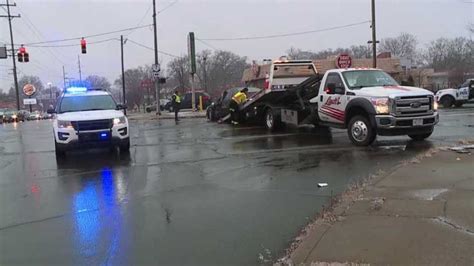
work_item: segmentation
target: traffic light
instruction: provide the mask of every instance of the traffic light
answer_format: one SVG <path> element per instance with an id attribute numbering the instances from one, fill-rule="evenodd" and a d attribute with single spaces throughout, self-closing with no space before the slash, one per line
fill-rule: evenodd
<path id="1" fill-rule="evenodd" d="M 81 44 L 81 48 L 82 54 L 86 54 L 87 53 L 86 48 L 86 40 L 83 38 L 82 37 L 80 44 Z"/>
<path id="2" fill-rule="evenodd" d="M 19 50 L 17 54 L 19 63 L 20 62 L 29 62 L 29 55 L 26 50 L 26 49 L 22 44 L 21 47 L 20 46 Z"/>

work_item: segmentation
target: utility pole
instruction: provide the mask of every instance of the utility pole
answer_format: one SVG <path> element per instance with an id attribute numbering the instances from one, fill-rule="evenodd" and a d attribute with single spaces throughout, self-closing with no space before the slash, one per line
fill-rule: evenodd
<path id="1" fill-rule="evenodd" d="M 126 99 L 125 82 L 124 64 L 124 52 L 123 48 L 124 44 L 125 44 L 123 39 L 123 35 L 122 34 L 120 39 L 121 45 L 121 62 L 122 80 L 122 93 L 123 101 L 122 99 L 123 105 L 127 106 L 126 105 Z M 126 109 L 124 109 L 124 113 L 126 116 Z"/>
<path id="2" fill-rule="evenodd" d="M 153 0 L 153 16 L 154 36 L 154 50 L 155 64 L 157 67 L 159 63 L 158 60 L 158 53 L 157 34 L 156 15 L 156 0 Z M 158 115 L 161 115 L 160 104 L 160 99 L 159 82 L 159 78 L 154 78 L 154 84 L 156 96 L 156 110 Z"/>
<path id="3" fill-rule="evenodd" d="M 64 66 L 62 67 L 63 71 L 63 88 L 65 91 L 66 87 L 66 78 L 65 67 Z"/>
<path id="4" fill-rule="evenodd" d="M 12 59 L 13 65 L 13 71 L 14 81 L 16 96 L 16 100 L 17 110 L 21 110 L 20 109 L 19 90 L 18 83 L 15 54 L 14 41 L 13 35 L 12 24 L 11 22 L 13 18 L 17 17 L 21 17 L 20 15 L 12 16 L 10 10 L 10 6 L 16 6 L 16 3 L 12 4 L 9 4 L 9 0 L 6 0 L 6 4 L 0 4 L 0 6 L 6 6 L 7 8 L 7 16 L 0 16 L 1 17 L 5 17 L 9 20 L 9 25 L 11 44 Z"/>
<path id="5" fill-rule="evenodd" d="M 375 12 L 375 0 L 371 0 L 371 11 L 372 17 L 371 21 L 372 35 L 372 46 L 373 68 L 375 68 L 377 67 L 376 48 L 376 42 L 377 44 L 376 37 L 376 31 Z"/>
<path id="6" fill-rule="evenodd" d="M 79 78 L 82 83 L 82 77 L 81 68 L 80 57 L 78 54 L 78 63 L 79 77 Z"/>

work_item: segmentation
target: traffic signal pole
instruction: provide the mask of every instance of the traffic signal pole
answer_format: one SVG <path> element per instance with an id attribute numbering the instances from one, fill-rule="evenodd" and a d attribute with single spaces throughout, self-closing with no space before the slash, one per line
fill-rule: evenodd
<path id="1" fill-rule="evenodd" d="M 155 65 L 159 65 L 158 58 L 158 53 L 157 34 L 156 15 L 156 2 L 157 1 L 153 0 L 153 17 L 154 37 L 154 53 Z M 160 104 L 160 99 L 159 82 L 159 78 L 154 78 L 154 84 L 156 96 L 155 98 L 156 100 L 156 111 L 158 115 L 161 115 Z"/>
<path id="2" fill-rule="evenodd" d="M 124 44 L 123 36 L 122 34 L 120 39 L 121 45 L 121 63 L 122 81 L 122 94 L 123 98 L 122 102 L 125 107 L 126 105 L 126 97 L 125 82 L 124 65 L 124 52 L 123 48 Z M 126 109 L 124 109 L 124 113 L 126 116 Z"/>
<path id="3" fill-rule="evenodd" d="M 11 16 L 10 7 L 11 6 L 16 6 L 16 4 L 12 4 L 12 5 L 9 4 L 9 0 L 6 0 L 7 16 L 6 16 L 9 22 L 9 26 L 11 43 L 12 60 L 13 64 L 13 70 L 14 82 L 16 97 L 16 102 L 17 110 L 20 110 L 20 104 L 19 93 L 18 82 L 16 64 L 15 51 L 16 53 L 14 46 L 14 41 L 12 28 L 12 24 L 11 22 L 14 17 L 20 17 L 20 15 L 15 16 Z M 0 6 L 4 6 L 6 5 L 2 5 Z"/>

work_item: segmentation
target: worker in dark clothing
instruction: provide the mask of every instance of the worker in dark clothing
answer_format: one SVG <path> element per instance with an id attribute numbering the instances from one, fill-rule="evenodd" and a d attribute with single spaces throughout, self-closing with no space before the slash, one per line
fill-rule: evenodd
<path id="1" fill-rule="evenodd" d="M 175 121 L 179 121 L 178 117 L 178 113 L 180 108 L 181 98 L 178 91 L 174 91 L 176 92 L 172 95 L 172 103 L 173 109 L 175 113 Z"/>
<path id="2" fill-rule="evenodd" d="M 231 123 L 235 125 L 239 124 L 239 106 L 243 104 L 247 101 L 247 97 L 246 93 L 248 92 L 248 88 L 243 88 L 243 89 L 236 93 L 232 98 L 229 105 L 229 109 L 231 116 Z"/>

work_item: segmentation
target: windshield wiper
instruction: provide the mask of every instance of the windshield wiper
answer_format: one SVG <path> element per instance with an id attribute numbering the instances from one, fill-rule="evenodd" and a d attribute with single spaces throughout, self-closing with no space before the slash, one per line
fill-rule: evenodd
<path id="1" fill-rule="evenodd" d="M 96 108 L 90 108 L 92 109 L 88 109 L 78 110 L 79 111 L 93 111 L 100 110 L 104 110 L 106 109 Z"/>

